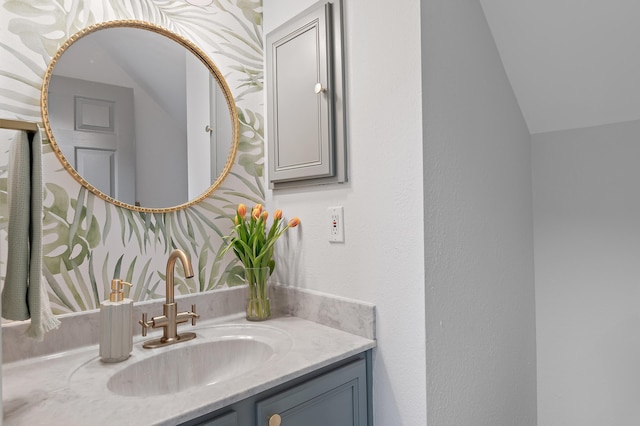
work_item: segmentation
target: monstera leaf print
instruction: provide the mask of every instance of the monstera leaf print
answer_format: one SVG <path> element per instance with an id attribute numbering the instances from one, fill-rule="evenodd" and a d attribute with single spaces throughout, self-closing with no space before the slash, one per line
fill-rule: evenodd
<path id="1" fill-rule="evenodd" d="M 159 213 L 138 212 L 113 205 L 86 190 L 61 167 L 48 144 L 44 150 L 45 209 L 43 219 L 44 275 L 48 283 L 52 308 L 56 314 L 97 308 L 107 293 L 111 279 L 118 278 L 134 283 L 127 295 L 136 301 L 164 297 L 165 259 L 172 249 L 181 248 L 191 258 L 195 274 L 194 279 L 185 279 L 178 268 L 175 281 L 177 294 L 207 291 L 240 284 L 241 271 L 234 256 L 222 256 L 220 252 L 225 243 L 223 237 L 230 232 L 232 216 L 238 203 L 256 204 L 264 202 L 263 170 L 264 166 L 264 146 L 262 36 L 262 4 L 260 0 L 213 0 L 208 6 L 198 7 L 181 0 L 4 0 L 1 5 L 0 50 L 0 114 L 40 122 L 40 92 L 46 67 L 59 48 L 70 36 L 91 25 L 105 21 L 130 19 L 147 21 L 164 27 L 196 43 L 216 64 L 227 81 L 239 113 L 239 144 L 236 160 L 226 180 L 207 199 L 186 209 Z M 6 179 L 0 169 L 0 203 L 6 204 Z M 6 226 L 8 213 L 0 207 L 0 231 Z M 0 167 L 6 167 L 6 153 L 0 152 Z"/>
<path id="2" fill-rule="evenodd" d="M 81 188 L 77 200 L 70 200 L 65 189 L 49 182 L 45 187 L 53 196 L 53 201 L 45 210 L 43 220 L 43 232 L 45 236 L 43 245 L 44 263 L 46 268 L 53 274 L 59 274 L 63 269 L 67 271 L 73 270 L 74 266 L 81 264 L 87 260 L 92 249 L 100 243 L 100 230 L 97 220 L 92 216 L 88 216 L 88 209 L 82 205 L 82 200 L 87 192 L 85 188 Z M 52 198 L 45 194 L 45 200 Z"/>

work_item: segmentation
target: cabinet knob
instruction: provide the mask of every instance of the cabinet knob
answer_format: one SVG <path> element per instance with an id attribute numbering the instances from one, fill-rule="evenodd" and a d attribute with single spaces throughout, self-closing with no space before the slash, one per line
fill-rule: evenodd
<path id="1" fill-rule="evenodd" d="M 268 426 L 280 426 L 282 420 L 280 415 L 278 414 L 274 414 L 269 417 Z"/>
<path id="2" fill-rule="evenodd" d="M 326 92 L 326 88 L 323 87 L 321 83 L 316 83 L 314 87 L 314 90 L 315 94 L 319 94 L 325 92 Z"/>

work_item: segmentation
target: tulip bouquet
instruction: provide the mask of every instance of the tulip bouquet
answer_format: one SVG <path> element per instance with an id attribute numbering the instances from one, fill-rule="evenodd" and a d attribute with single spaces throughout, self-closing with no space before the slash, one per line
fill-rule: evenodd
<path id="1" fill-rule="evenodd" d="M 223 254 L 228 250 L 232 249 L 245 268 L 245 276 L 249 289 L 249 297 L 247 303 L 247 319 L 262 320 L 270 317 L 270 306 L 268 297 L 267 280 L 275 268 L 275 263 L 273 256 L 276 240 L 290 228 L 298 226 L 301 222 L 296 216 L 286 223 L 281 210 L 275 210 L 271 227 L 267 226 L 268 212 L 264 210 L 261 204 L 257 204 L 252 210 L 251 214 L 247 216 L 247 207 L 243 204 L 239 204 L 234 219 L 235 225 L 231 235 L 226 237 L 229 241 L 228 245 L 223 249 Z"/>

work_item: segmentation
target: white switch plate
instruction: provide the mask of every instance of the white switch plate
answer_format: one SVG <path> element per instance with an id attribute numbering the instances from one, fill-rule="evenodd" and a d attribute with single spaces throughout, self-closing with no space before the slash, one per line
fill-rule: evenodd
<path id="1" fill-rule="evenodd" d="M 328 207 L 329 235 L 329 242 L 344 242 L 344 216 L 343 211 L 344 211 L 342 206 L 335 207 Z"/>

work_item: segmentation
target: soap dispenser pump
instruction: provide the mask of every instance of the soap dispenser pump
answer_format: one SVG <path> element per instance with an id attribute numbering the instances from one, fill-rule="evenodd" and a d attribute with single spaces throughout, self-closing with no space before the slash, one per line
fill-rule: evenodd
<path id="1" fill-rule="evenodd" d="M 122 361 L 128 358 L 133 348 L 133 332 L 132 328 L 133 316 L 133 303 L 132 299 L 124 298 L 123 285 L 133 286 L 132 284 L 118 279 L 111 280 L 111 292 L 108 300 L 103 301 L 100 305 L 100 342 L 99 353 L 102 361 L 110 363 Z"/>

